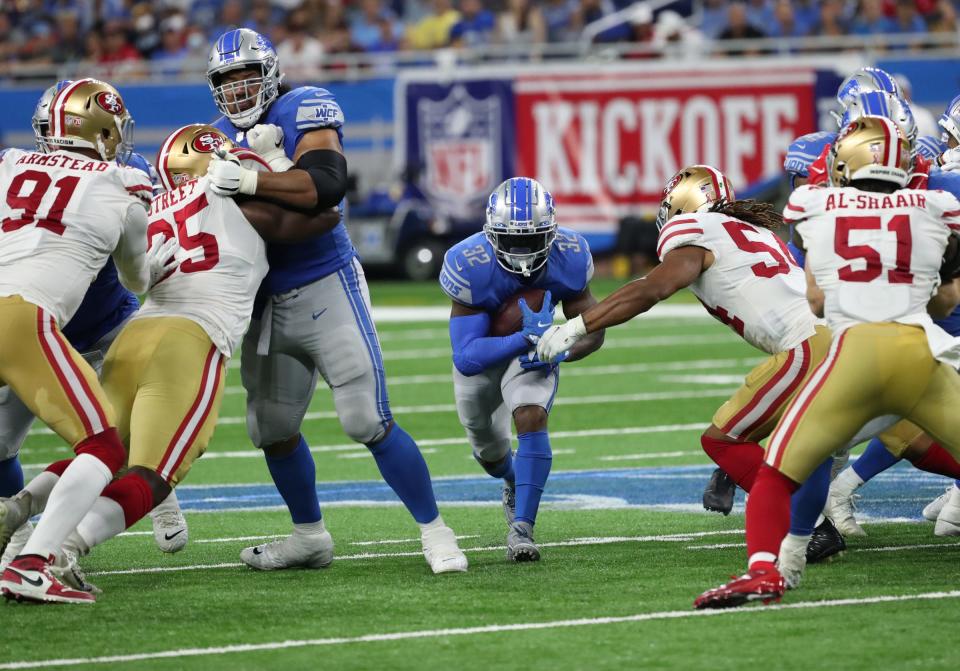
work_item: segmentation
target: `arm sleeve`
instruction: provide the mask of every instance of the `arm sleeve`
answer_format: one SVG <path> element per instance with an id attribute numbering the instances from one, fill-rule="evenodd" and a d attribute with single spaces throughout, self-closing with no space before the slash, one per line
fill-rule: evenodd
<path id="1" fill-rule="evenodd" d="M 529 350 L 530 344 L 521 332 L 504 337 L 487 337 L 490 320 L 489 314 L 465 315 L 451 318 L 449 328 L 450 336 L 453 352 L 453 362 L 458 371 L 466 376 L 476 375 L 490 367 Z"/>
<path id="2" fill-rule="evenodd" d="M 698 246 L 709 248 L 704 241 L 705 236 L 703 227 L 697 218 L 680 215 L 672 219 L 661 229 L 657 244 L 657 257 L 662 261 L 667 253 L 679 247 L 686 246 Z"/>
<path id="3" fill-rule="evenodd" d="M 118 270 L 119 278 L 122 284 L 135 294 L 142 294 L 148 289 L 149 279 L 149 272 L 146 261 L 148 219 L 146 209 L 137 201 L 128 206 L 124 219 L 124 225 L 120 240 L 112 255 Z"/>

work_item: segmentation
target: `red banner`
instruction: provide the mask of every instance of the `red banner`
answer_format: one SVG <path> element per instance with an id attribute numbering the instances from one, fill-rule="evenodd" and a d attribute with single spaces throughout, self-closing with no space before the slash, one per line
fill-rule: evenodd
<path id="1" fill-rule="evenodd" d="M 814 74 L 813 70 L 739 70 L 735 67 L 697 71 L 645 72 L 640 65 L 635 71 L 606 74 L 564 74 L 520 75 L 515 81 L 517 174 L 534 176 L 554 194 L 561 223 L 581 229 L 608 230 L 623 215 L 655 211 L 664 185 L 681 167 L 702 162 L 721 168 L 737 189 L 779 175 L 787 146 L 795 137 L 816 130 Z"/>

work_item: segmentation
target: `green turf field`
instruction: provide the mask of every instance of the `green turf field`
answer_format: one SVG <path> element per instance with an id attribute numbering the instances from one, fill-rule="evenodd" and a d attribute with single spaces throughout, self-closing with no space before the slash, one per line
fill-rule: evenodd
<path id="1" fill-rule="evenodd" d="M 288 532 L 289 517 L 273 497 L 267 468 L 244 434 L 244 396 L 237 367 L 230 367 L 220 424 L 208 454 L 195 465 L 180 495 L 214 510 L 187 513 L 191 540 L 184 552 L 168 557 L 154 547 L 148 522 L 97 550 L 83 562 L 91 580 L 105 591 L 93 607 L 42 607 L 0 603 L 0 669 L 79 666 L 100 669 L 483 669 L 509 667 L 553 669 L 723 669 L 764 668 L 928 669 L 953 667 L 951 625 L 960 609 L 956 587 L 959 544 L 932 536 L 932 525 L 895 519 L 915 516 L 942 484 L 901 469 L 879 484 L 868 512 L 877 519 L 839 562 L 809 568 L 804 588 L 788 595 L 783 606 L 705 613 L 691 610 L 693 597 L 744 568 L 742 513 L 727 517 L 699 512 L 699 497 L 710 468 L 697 439 L 712 413 L 761 355 L 717 322 L 701 316 L 641 319 L 608 333 L 605 348 L 585 361 L 565 365 L 550 425 L 555 456 L 553 476 L 536 529 L 544 558 L 539 564 L 513 565 L 504 561 L 504 526 L 497 485 L 474 464 L 454 411 L 446 327 L 442 321 L 380 324 L 394 415 L 419 440 L 437 484 L 442 514 L 459 535 L 472 565 L 468 574 L 433 576 L 422 557 L 416 528 L 404 509 L 384 493 L 374 462 L 363 446 L 351 445 L 339 429 L 328 390 L 319 388 L 303 430 L 315 453 L 321 503 L 339 555 L 330 570 L 256 573 L 238 564 L 244 546 Z M 443 305 L 434 285 L 373 285 L 374 305 Z M 29 476 L 67 451 L 37 425 L 22 454 Z M 601 295 L 615 285 L 605 281 L 594 287 Z"/>

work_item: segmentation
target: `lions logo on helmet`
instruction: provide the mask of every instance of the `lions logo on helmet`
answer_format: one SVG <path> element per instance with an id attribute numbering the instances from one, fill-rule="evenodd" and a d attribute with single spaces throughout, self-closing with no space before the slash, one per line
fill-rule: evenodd
<path id="1" fill-rule="evenodd" d="M 557 233 L 553 196 L 537 181 L 524 177 L 514 177 L 500 184 L 489 197 L 483 230 L 495 253 L 496 260 L 501 267 L 510 272 L 529 276 L 545 265 Z"/>

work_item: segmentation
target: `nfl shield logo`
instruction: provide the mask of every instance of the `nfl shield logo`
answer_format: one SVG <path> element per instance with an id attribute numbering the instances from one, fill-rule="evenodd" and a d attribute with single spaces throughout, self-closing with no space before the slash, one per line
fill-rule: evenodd
<path id="1" fill-rule="evenodd" d="M 437 208 L 452 216 L 469 217 L 478 205 L 478 200 L 485 199 L 500 180 L 501 140 L 500 117 L 500 99 L 493 95 L 480 101 L 468 94 L 462 86 L 458 86 L 442 101 L 423 99 L 417 102 L 419 139 L 426 171 L 424 183 L 425 191 Z"/>

